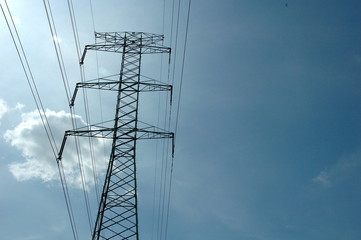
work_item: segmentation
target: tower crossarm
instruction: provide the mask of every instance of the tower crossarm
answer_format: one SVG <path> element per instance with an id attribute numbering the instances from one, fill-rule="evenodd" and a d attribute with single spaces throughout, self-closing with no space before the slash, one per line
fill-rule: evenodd
<path id="1" fill-rule="evenodd" d="M 68 136 L 77 136 L 88 137 L 107 138 L 112 139 L 112 134 L 114 131 L 114 129 L 112 128 L 98 128 L 100 129 L 86 130 L 71 130 L 65 131 L 65 132 L 61 146 L 59 150 L 57 161 L 58 159 L 58 161 L 62 159 L 62 156 L 65 146 Z"/>
<path id="2" fill-rule="evenodd" d="M 157 45 L 161 44 L 164 40 L 164 36 L 160 34 L 149 33 L 143 32 L 119 31 L 121 32 L 95 32 L 95 38 L 98 39 L 103 42 L 110 43 L 123 43 L 125 39 L 131 43 L 136 44 L 141 42 L 146 45 Z"/>
<path id="3" fill-rule="evenodd" d="M 167 131 L 162 132 L 158 131 L 151 131 L 143 129 L 137 129 L 138 135 L 137 134 L 137 139 L 155 139 L 170 138 L 174 138 L 174 133 L 170 132 L 165 132 Z"/>
<path id="4" fill-rule="evenodd" d="M 86 53 L 88 50 L 92 50 L 110 52 L 123 53 L 123 46 L 125 45 L 119 44 L 93 44 L 91 45 L 86 45 L 81 59 L 79 64 L 83 64 Z M 128 48 L 128 51 L 124 53 L 144 54 L 165 53 L 170 53 L 171 49 L 166 47 L 156 46 L 149 46 L 142 44 L 143 45 L 139 45 L 136 47 Z"/>
<path id="5" fill-rule="evenodd" d="M 160 139 L 169 138 L 174 140 L 174 133 L 172 132 L 165 131 L 161 129 L 154 126 L 149 126 L 141 129 L 135 128 L 131 128 L 119 127 L 117 130 L 117 139 L 128 140 L 156 139 Z M 65 132 L 62 143 L 58 155 L 58 160 L 61 160 L 64 149 L 68 136 L 92 137 L 96 138 L 100 138 L 113 139 L 114 128 L 107 128 L 102 128 L 87 130 L 69 130 Z M 138 133 L 134 136 L 135 131 Z"/>
<path id="6" fill-rule="evenodd" d="M 139 140 L 144 139 L 155 139 L 170 138 L 174 138 L 174 132 L 163 131 L 159 128 L 152 126 L 154 127 L 142 128 L 143 129 L 135 128 L 127 128 L 123 127 L 117 129 L 117 139 L 135 139 Z M 102 138 L 106 138 L 113 139 L 114 128 L 101 128 L 103 129 L 87 130 L 69 130 L 65 132 L 64 138 L 71 136 L 89 137 Z M 134 136 L 129 134 L 134 132 L 138 132 L 137 133 L 136 137 L 132 137 Z"/>
<path id="7" fill-rule="evenodd" d="M 112 128 L 102 128 L 104 129 L 86 130 L 70 130 L 65 132 L 65 136 L 76 136 L 87 137 L 104 138 L 108 138 L 112 139 L 112 134 L 114 131 L 114 129 Z"/>
<path id="8" fill-rule="evenodd" d="M 162 46 L 164 35 L 155 34 L 140 32 L 107 32 L 103 33 L 95 32 L 95 38 L 101 40 L 101 42 L 85 46 L 82 56 L 80 60 L 80 64 L 84 63 L 85 56 L 87 51 L 90 50 L 102 51 L 111 52 L 131 54 L 142 54 L 165 53 L 171 53 L 171 48 Z"/>
<path id="9" fill-rule="evenodd" d="M 171 95 L 170 101 L 172 102 L 172 89 L 173 89 L 172 85 L 164 84 L 154 80 L 147 81 L 143 82 L 125 81 L 120 81 L 108 80 L 104 78 L 93 82 L 83 82 L 77 83 L 72 97 L 71 99 L 70 106 L 74 106 L 77 93 L 79 88 L 85 88 L 105 90 L 115 91 L 119 91 L 119 84 L 121 84 L 121 91 L 126 92 L 140 92 L 163 91 L 170 91 Z"/>

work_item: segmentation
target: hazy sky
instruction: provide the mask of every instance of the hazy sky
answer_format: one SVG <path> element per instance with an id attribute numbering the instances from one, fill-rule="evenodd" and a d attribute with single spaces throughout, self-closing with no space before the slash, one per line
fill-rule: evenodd
<path id="1" fill-rule="evenodd" d="M 180 111 L 167 239 L 198 240 L 228 239 L 236 240 L 361 240 L 361 98 L 361 2 L 354 0 L 292 0 L 288 1 L 272 0 L 193 0 L 192 5 Z M 0 136 L 0 230 L 3 240 L 55 240 L 72 239 L 71 230 L 53 156 L 41 125 L 33 100 L 4 19 L 0 17 Z M 70 118 L 68 105 L 42 1 L 8 0 L 19 33 L 57 141 L 61 142 L 63 133 L 69 126 Z M 114 1 L 93 1 L 95 31 L 138 31 L 162 33 L 163 0 Z M 50 1 L 71 89 L 80 81 L 75 45 L 66 1 Z M 148 180 L 153 177 L 155 160 L 141 160 L 139 177 L 140 191 L 140 235 L 141 239 L 156 239 L 152 221 L 152 193 L 147 192 Z M 74 3 L 81 47 L 94 42 L 90 1 L 81 0 Z M 77 160 L 72 158 L 74 147 L 69 144 L 67 176 L 76 214 L 84 207 L 83 193 L 79 188 L 79 177 L 75 171 Z M 175 84 L 179 92 L 179 68 L 184 36 L 187 0 L 181 2 L 178 60 Z M 98 56 L 106 63 L 100 63 L 100 74 L 111 74 L 119 70 L 119 57 Z M 80 239 L 91 239 L 87 220 L 79 213 L 77 220 Z M 166 45 L 171 39 L 170 26 L 172 1 L 166 1 L 165 30 Z M 88 78 L 95 75 L 95 53 L 90 53 L 85 68 Z M 104 114 L 114 114 L 114 98 L 103 96 Z M 150 105 L 144 100 L 142 107 L 144 118 L 151 120 L 155 118 Z M 159 64 L 144 66 L 145 72 L 158 76 Z M 92 109 L 98 109 L 98 95 L 89 95 Z M 96 141 L 95 146 L 97 156 L 101 156 L 104 150 L 102 141 Z M 151 151 L 155 145 L 144 145 L 144 149 Z M 99 171 L 105 168 L 100 163 Z"/>

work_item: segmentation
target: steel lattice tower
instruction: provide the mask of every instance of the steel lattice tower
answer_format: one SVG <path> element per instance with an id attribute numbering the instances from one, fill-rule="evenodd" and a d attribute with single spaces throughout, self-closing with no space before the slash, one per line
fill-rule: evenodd
<path id="1" fill-rule="evenodd" d="M 138 139 L 147 139 L 174 138 L 174 134 L 146 124 L 141 125 L 138 116 L 139 94 L 144 91 L 172 91 L 172 86 L 152 80 L 142 81 L 140 73 L 142 54 L 170 53 L 171 49 L 162 45 L 163 39 L 162 35 L 139 32 L 107 32 L 105 33 L 95 33 L 96 40 L 101 40 L 94 44 L 86 46 L 79 64 L 83 64 L 86 52 L 90 50 L 113 52 L 122 54 L 121 63 L 121 69 L 119 74 L 84 82 L 77 83 L 70 105 L 73 106 L 79 88 L 88 88 L 117 91 L 115 114 L 113 127 L 102 127 L 98 125 L 89 125 L 85 128 L 66 131 L 59 154 L 59 161 L 63 152 L 67 136 L 78 136 L 112 138 L 112 146 L 108 165 L 93 233 L 92 240 L 107 239 L 124 239 L 139 240 L 138 227 L 137 194 L 136 159 L 136 148 Z"/>

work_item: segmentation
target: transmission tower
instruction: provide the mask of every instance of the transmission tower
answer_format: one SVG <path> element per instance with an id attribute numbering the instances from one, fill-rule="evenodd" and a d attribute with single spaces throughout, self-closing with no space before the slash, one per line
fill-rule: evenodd
<path id="1" fill-rule="evenodd" d="M 88 81 L 77 83 L 74 92 L 70 105 L 73 106 L 79 88 L 84 88 L 117 91 L 115 114 L 113 127 L 102 127 L 101 124 L 91 125 L 84 128 L 69 130 L 65 132 L 58 159 L 61 160 L 67 137 L 72 136 L 95 137 L 112 139 L 112 145 L 99 206 L 92 237 L 93 240 L 106 239 L 139 240 L 138 228 L 136 156 L 137 139 L 153 139 L 170 138 L 174 140 L 174 134 L 139 121 L 138 116 L 139 96 L 141 92 L 158 91 L 169 91 L 172 95 L 172 86 L 153 80 L 143 81 L 140 72 L 142 55 L 147 54 L 166 53 L 170 54 L 171 49 L 162 45 L 164 37 L 160 35 L 141 32 L 106 32 L 104 33 L 95 33 L 96 44 L 86 45 L 80 61 L 83 65 L 87 51 L 92 50 L 118 53 L 122 54 L 119 74 Z"/>

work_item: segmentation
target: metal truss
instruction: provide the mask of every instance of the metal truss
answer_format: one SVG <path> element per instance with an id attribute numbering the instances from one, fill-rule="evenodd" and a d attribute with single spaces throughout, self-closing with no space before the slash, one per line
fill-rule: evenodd
<path id="1" fill-rule="evenodd" d="M 170 91 L 171 95 L 170 99 L 170 103 L 172 103 L 172 85 L 167 85 L 153 79 L 149 78 L 145 81 L 135 82 L 127 79 L 122 81 L 113 79 L 117 77 L 119 80 L 120 74 L 115 74 L 117 75 L 113 75 L 92 80 L 84 82 L 77 83 L 73 95 L 71 99 L 70 106 L 74 106 L 75 99 L 79 88 L 83 88 L 96 89 L 104 90 L 119 91 L 118 85 L 122 85 L 120 91 L 127 92 L 131 92 L 138 91 L 142 92 L 161 91 Z"/>
<path id="2" fill-rule="evenodd" d="M 161 129 L 154 126 L 149 126 L 137 129 L 132 128 L 128 128 L 121 126 L 117 129 L 112 128 L 108 128 L 94 125 L 91 125 L 86 127 L 80 128 L 76 130 L 69 130 L 65 132 L 61 147 L 60 148 L 58 156 L 58 160 L 61 160 L 63 152 L 65 147 L 66 141 L 69 136 L 91 137 L 98 138 L 113 139 L 114 131 L 117 131 L 117 138 L 125 140 L 141 140 L 158 139 L 169 138 L 173 140 L 173 147 L 174 145 L 174 133 L 167 131 Z M 138 132 L 137 138 L 133 139 L 132 133 L 136 131 Z M 174 149 L 172 149 L 172 154 L 174 153 Z"/>
<path id="3" fill-rule="evenodd" d="M 106 32 L 102 33 L 96 32 L 94 37 L 103 41 L 90 45 L 86 45 L 82 56 L 79 64 L 83 64 L 86 53 L 89 50 L 93 50 L 110 52 L 125 53 L 142 54 L 165 53 L 171 53 L 171 48 L 166 47 L 162 46 L 162 44 L 164 37 L 163 35 L 155 34 L 140 32 Z"/>
<path id="4" fill-rule="evenodd" d="M 161 129 L 141 122 L 138 118 L 139 94 L 143 92 L 158 91 L 172 91 L 172 86 L 161 83 L 155 80 L 140 75 L 141 54 L 170 53 L 170 48 L 162 46 L 163 39 L 162 35 L 139 32 L 108 32 L 94 34 L 100 42 L 85 47 L 80 63 L 83 64 L 87 50 L 92 50 L 122 53 L 121 68 L 120 73 L 114 75 L 79 83 L 76 86 L 70 105 L 73 106 L 79 88 L 98 89 L 104 90 L 117 91 L 116 109 L 112 127 L 102 127 L 101 124 L 86 126 L 88 127 L 66 131 L 63 140 L 57 160 L 61 160 L 67 138 L 71 136 L 107 138 L 112 140 L 112 146 L 95 225 L 92 240 L 106 239 L 139 240 L 138 227 L 136 157 L 137 140 L 148 139 L 170 138 L 174 140 L 174 134 Z"/>

